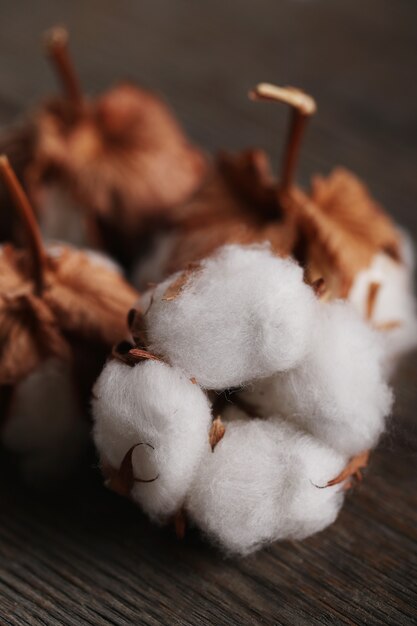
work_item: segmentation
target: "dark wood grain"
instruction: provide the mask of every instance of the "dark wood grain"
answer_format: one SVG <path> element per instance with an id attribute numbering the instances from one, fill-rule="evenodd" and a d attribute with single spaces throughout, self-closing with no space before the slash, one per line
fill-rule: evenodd
<path id="1" fill-rule="evenodd" d="M 315 94 L 320 110 L 309 131 L 299 178 L 305 184 L 313 171 L 328 171 L 336 162 L 350 167 L 368 181 L 374 194 L 414 235 L 417 228 L 417 122 L 416 43 L 417 3 L 413 0 L 239 0 L 211 0 L 196 2 L 181 0 L 106 0 L 85 2 L 65 0 L 0 0 L 0 123 L 6 124 L 56 85 L 39 51 L 39 33 L 56 22 L 65 23 L 71 30 L 73 51 L 84 85 L 96 92 L 119 77 L 130 77 L 162 92 L 171 102 L 193 138 L 209 148 L 261 145 L 278 160 L 286 119 L 284 110 L 273 105 L 249 103 L 246 91 L 260 80 L 299 85 Z M 181 544 L 169 531 L 152 527 L 135 507 L 104 490 L 94 469 L 86 468 L 78 482 L 48 496 L 31 493 L 16 480 L 5 460 L 0 469 L 0 623 L 6 625 L 245 624 L 417 624 L 417 357 L 408 358 L 397 377 L 397 405 L 389 433 L 374 456 L 362 486 L 350 496 L 335 526 L 302 543 L 279 543 L 245 560 L 226 560 L 191 532 Z"/>

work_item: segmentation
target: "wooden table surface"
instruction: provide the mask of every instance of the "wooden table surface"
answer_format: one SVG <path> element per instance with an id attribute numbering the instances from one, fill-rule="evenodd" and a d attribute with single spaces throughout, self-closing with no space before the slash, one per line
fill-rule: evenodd
<path id="1" fill-rule="evenodd" d="M 130 77 L 165 94 L 193 138 L 210 150 L 258 145 L 266 148 L 278 163 L 287 113 L 277 105 L 249 103 L 246 91 L 261 80 L 302 86 L 317 98 L 320 109 L 309 130 L 300 171 L 300 181 L 306 184 L 311 172 L 326 172 L 335 164 L 344 164 L 367 180 L 374 194 L 412 234 L 417 232 L 417 120 L 416 43 L 417 3 L 413 0 L 199 0 L 76 0 L 0 0 L 0 123 L 8 124 L 31 103 L 55 89 L 54 79 L 40 51 L 39 34 L 47 27 L 61 22 L 71 29 L 73 53 L 85 87 L 94 93 L 119 78 Z M 87 468 L 76 484 L 51 495 L 39 495 L 23 488 L 3 463 L 0 474 L 0 623 L 17 625 L 232 624 L 417 624 L 417 427 L 416 404 L 417 357 L 409 357 L 397 377 L 397 403 L 388 434 L 373 457 L 364 482 L 348 499 L 339 519 L 330 529 L 302 543 L 282 542 L 244 560 L 226 560 L 192 533 L 179 543 L 170 531 L 153 528 L 133 506 L 102 488 L 98 474 Z"/>

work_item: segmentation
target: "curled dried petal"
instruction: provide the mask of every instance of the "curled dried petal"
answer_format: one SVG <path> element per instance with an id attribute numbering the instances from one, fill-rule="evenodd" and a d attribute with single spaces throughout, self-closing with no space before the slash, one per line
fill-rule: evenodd
<path id="1" fill-rule="evenodd" d="M 209 433 L 209 442 L 213 452 L 216 446 L 224 436 L 226 430 L 220 416 L 217 416 L 213 421 Z"/>

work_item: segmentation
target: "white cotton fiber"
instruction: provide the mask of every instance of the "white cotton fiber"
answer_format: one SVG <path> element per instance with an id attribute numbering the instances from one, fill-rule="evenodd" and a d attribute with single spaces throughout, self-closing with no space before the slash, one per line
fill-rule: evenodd
<path id="1" fill-rule="evenodd" d="M 186 510 L 191 519 L 216 543 L 229 553 L 247 554 L 259 548 L 265 543 L 281 539 L 302 539 L 323 529 L 334 521 L 343 501 L 343 489 L 341 485 L 319 489 L 339 474 L 346 463 L 346 458 L 288 424 L 275 420 L 232 420 L 227 425 L 225 435 L 212 452 L 207 450 L 186 501 Z"/>
<path id="2" fill-rule="evenodd" d="M 348 297 L 357 310 L 365 317 L 366 313 L 369 289 L 371 283 L 378 283 L 380 287 L 377 294 L 373 314 L 370 322 L 375 328 L 380 329 L 383 338 L 386 356 L 386 367 L 388 374 L 393 370 L 399 358 L 405 353 L 416 347 L 417 343 L 417 315 L 413 284 L 413 260 L 411 242 L 403 235 L 403 242 L 402 251 L 405 263 L 399 263 L 382 253 L 376 255 L 370 267 L 360 272 L 357 276 Z"/>
<path id="3" fill-rule="evenodd" d="M 310 433 L 339 452 L 352 456 L 374 446 L 384 429 L 385 420 L 391 409 L 392 395 L 383 377 L 382 365 L 383 351 L 380 338 L 359 316 L 350 304 L 339 301 L 321 304 L 321 309 L 315 319 L 313 332 L 310 338 L 307 356 L 298 366 L 287 372 L 277 374 L 269 379 L 248 385 L 242 396 L 262 415 L 269 416 L 277 413 Z"/>
<path id="4" fill-rule="evenodd" d="M 131 367 L 114 360 L 106 365 L 94 388 L 93 412 L 94 420 L 94 439 L 103 464 L 108 464 L 115 469 L 119 468 L 125 455 L 132 446 L 140 443 L 149 444 L 136 447 L 132 455 L 132 463 L 135 477 L 143 480 L 158 479 L 147 483 L 136 482 L 131 494 L 132 498 L 154 519 L 162 521 L 172 515 L 181 507 L 204 451 L 209 448 L 208 433 L 211 421 L 211 415 L 209 403 L 203 391 L 179 370 L 160 362 L 147 361 Z"/>
<path id="5" fill-rule="evenodd" d="M 22 472 L 26 480 L 33 484 L 40 484 L 52 480 L 63 478 L 76 468 L 79 460 L 87 446 L 89 438 L 89 428 L 86 417 L 82 413 L 79 403 L 70 364 L 51 357 L 15 387 L 9 413 L 1 434 L 2 443 L 10 450 L 19 454 Z"/>
<path id="6" fill-rule="evenodd" d="M 177 279 L 177 274 L 155 288 L 153 302 L 146 316 L 150 351 L 165 357 L 171 364 L 183 368 L 189 376 L 195 377 L 201 386 L 211 389 L 221 389 L 234 386 L 293 367 L 303 359 L 314 322 L 314 313 L 317 303 L 311 288 L 304 283 L 302 270 L 294 261 L 275 257 L 267 246 L 233 246 L 222 247 L 214 256 L 204 260 L 200 268 L 193 273 L 177 297 L 169 302 L 163 299 L 167 289 Z"/>

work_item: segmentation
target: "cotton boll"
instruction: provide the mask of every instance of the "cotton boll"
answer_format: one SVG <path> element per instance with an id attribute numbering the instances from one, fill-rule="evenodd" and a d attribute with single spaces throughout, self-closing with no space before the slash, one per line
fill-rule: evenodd
<path id="1" fill-rule="evenodd" d="M 148 361 L 130 367 L 117 361 L 110 361 L 105 367 L 94 388 L 93 412 L 94 418 L 94 439 L 103 464 L 118 469 L 129 449 L 138 444 L 147 444 L 136 447 L 132 454 L 132 463 L 135 477 L 144 480 L 157 479 L 146 483 L 136 482 L 131 494 L 132 498 L 155 520 L 164 521 L 181 507 L 203 453 L 208 447 L 208 433 L 211 421 L 210 405 L 203 391 L 179 370 L 160 362 Z"/>
<path id="2" fill-rule="evenodd" d="M 322 303 L 320 314 L 316 319 L 314 331 L 310 339 L 309 352 L 305 360 L 291 371 L 278 374 L 266 380 L 249 385 L 242 395 L 262 415 L 269 416 L 279 412 L 283 417 L 307 431 L 336 450 L 349 456 L 353 456 L 374 446 L 384 429 L 385 419 L 391 410 L 392 394 L 385 382 L 382 369 L 383 351 L 380 338 L 358 315 L 349 304 L 339 301 Z"/>
<path id="3" fill-rule="evenodd" d="M 366 317 L 369 290 L 372 283 L 380 284 L 370 322 L 377 328 L 381 329 L 386 353 L 386 368 L 389 373 L 393 370 L 399 358 L 417 345 L 417 316 L 415 299 L 413 287 L 413 260 L 411 243 L 404 235 L 402 248 L 404 263 L 400 263 L 392 259 L 388 255 L 380 253 L 375 256 L 370 267 L 358 274 L 350 292 L 348 298 L 359 312 Z"/>
<path id="4" fill-rule="evenodd" d="M 154 289 L 152 305 L 146 316 L 150 351 L 165 357 L 172 364 L 181 367 L 205 388 L 220 389 L 234 386 L 293 367 L 303 358 L 314 321 L 315 308 L 317 303 L 311 288 L 304 284 L 302 269 L 292 260 L 275 257 L 267 246 L 243 246 L 231 245 L 220 249 L 214 256 L 204 260 L 196 271 L 192 273 L 178 295 L 172 300 L 164 300 L 165 292 L 179 276 L 172 277 Z"/>
<path id="5" fill-rule="evenodd" d="M 1 435 L 2 443 L 10 450 L 19 454 L 22 472 L 28 483 L 39 484 L 68 476 L 76 467 L 87 446 L 89 438 L 89 428 L 85 417 L 82 413 L 77 397 L 70 365 L 55 358 L 47 360 L 15 387 L 9 412 Z"/>
<path id="6" fill-rule="evenodd" d="M 229 553 L 247 554 L 259 548 L 265 543 L 281 539 L 301 539 L 321 530 L 334 521 L 343 502 L 343 491 L 340 485 L 319 489 L 340 473 L 346 462 L 346 458 L 288 424 L 275 420 L 252 419 L 229 422 L 224 436 L 212 452 L 208 451 L 200 465 L 186 502 L 186 510 L 191 519 L 215 542 Z"/>

